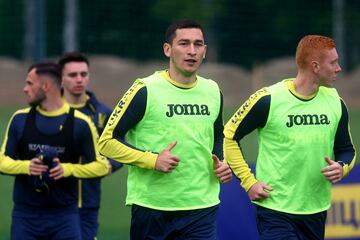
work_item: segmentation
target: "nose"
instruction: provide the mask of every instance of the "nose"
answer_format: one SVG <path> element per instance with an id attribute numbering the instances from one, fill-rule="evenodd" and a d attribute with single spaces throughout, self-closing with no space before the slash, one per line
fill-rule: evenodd
<path id="1" fill-rule="evenodd" d="M 76 77 L 76 82 L 82 82 L 83 80 L 83 76 L 82 78 L 81 74 L 77 74 Z"/>
<path id="2" fill-rule="evenodd" d="M 339 64 L 338 65 L 336 71 L 338 73 L 342 71 L 342 70 Z"/>
<path id="3" fill-rule="evenodd" d="M 196 55 L 196 49 L 194 45 L 195 44 L 190 44 L 189 47 L 189 52 L 188 50 L 189 55 Z"/>

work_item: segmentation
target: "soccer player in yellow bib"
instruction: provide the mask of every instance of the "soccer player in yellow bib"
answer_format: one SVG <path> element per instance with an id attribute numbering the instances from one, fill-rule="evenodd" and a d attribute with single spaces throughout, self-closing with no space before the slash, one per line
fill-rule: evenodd
<path id="1" fill-rule="evenodd" d="M 145 78 L 136 80 L 132 87 L 126 92 L 114 110 L 99 140 L 99 149 L 103 155 L 128 165 L 128 188 L 126 204 L 132 206 L 131 239 L 203 239 L 209 240 L 216 239 L 216 217 L 219 200 L 220 182 L 226 182 L 231 180 L 231 171 L 228 165 L 218 159 L 223 159 L 223 150 L 222 95 L 217 84 L 211 80 L 200 77 L 196 73 L 205 56 L 206 48 L 202 26 L 191 20 L 178 20 L 169 26 L 166 33 L 166 41 L 163 46 L 164 53 L 169 59 L 169 68 L 155 73 Z"/>
<path id="2" fill-rule="evenodd" d="M 338 56 L 334 40 L 325 36 L 309 35 L 302 38 L 297 47 L 296 56 L 298 71 L 296 78 L 290 78 L 257 91 L 242 105 L 225 126 L 224 133 L 225 157 L 244 188 L 255 205 L 257 212 L 257 224 L 261 239 L 324 239 L 326 211 L 331 206 L 331 184 L 339 181 L 348 174 L 355 162 L 355 152 L 348 126 L 348 112 L 344 102 L 339 96 L 333 85 L 341 68 L 338 62 Z M 256 179 L 244 159 L 239 143 L 243 137 L 257 128 L 258 131 L 259 149 L 256 165 Z"/>

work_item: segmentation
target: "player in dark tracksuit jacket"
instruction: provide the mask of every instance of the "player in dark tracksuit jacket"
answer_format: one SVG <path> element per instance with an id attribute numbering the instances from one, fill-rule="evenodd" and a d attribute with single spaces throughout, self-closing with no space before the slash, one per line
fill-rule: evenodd
<path id="1" fill-rule="evenodd" d="M 63 98 L 74 108 L 80 111 L 91 118 L 97 128 L 99 134 L 101 134 L 112 111 L 105 105 L 97 100 L 95 96 L 92 92 L 86 91 L 90 79 L 89 66 L 89 61 L 82 53 L 76 52 L 67 52 L 57 61 L 62 69 L 62 76 Z M 79 180 L 79 194 L 78 205 L 80 209 L 82 236 L 83 240 L 93 240 L 96 236 L 99 224 L 98 221 L 98 214 L 100 205 L 101 189 L 101 178 L 95 179 Z M 112 171 L 113 172 L 122 167 L 121 163 L 109 159 Z"/>
<path id="2" fill-rule="evenodd" d="M 99 225 L 98 222 L 98 214 L 100 205 L 101 195 L 101 178 L 94 178 L 90 179 L 79 179 L 79 184 L 78 205 L 80 209 L 80 214 L 82 225 L 82 230 L 83 236 L 89 236 L 96 235 L 97 230 Z M 94 93 L 87 91 L 87 99 L 85 104 L 71 105 L 70 106 L 90 117 L 95 125 L 100 136 L 112 111 L 104 104 L 98 101 Z M 111 159 L 108 159 L 111 165 L 112 172 L 114 172 L 121 168 L 123 165 L 120 163 Z"/>

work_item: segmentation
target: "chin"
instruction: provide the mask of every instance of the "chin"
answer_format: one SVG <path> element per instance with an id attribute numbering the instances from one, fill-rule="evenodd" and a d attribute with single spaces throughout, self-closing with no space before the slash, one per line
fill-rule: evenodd
<path id="1" fill-rule="evenodd" d="M 189 74 L 193 74 L 197 72 L 196 71 L 199 69 L 196 67 L 187 67 L 189 68 L 185 68 L 184 71 L 185 72 Z"/>
<path id="2" fill-rule="evenodd" d="M 72 94 L 73 95 L 77 97 L 79 97 L 85 92 L 83 91 L 73 91 Z"/>

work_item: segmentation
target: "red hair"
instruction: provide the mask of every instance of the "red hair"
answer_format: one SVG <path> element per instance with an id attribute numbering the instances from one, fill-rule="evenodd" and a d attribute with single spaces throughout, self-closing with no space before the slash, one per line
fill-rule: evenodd
<path id="1" fill-rule="evenodd" d="M 303 69 L 305 69 L 308 64 L 314 59 L 318 59 L 319 60 L 322 56 L 323 51 L 321 50 L 330 50 L 336 47 L 335 41 L 329 37 L 317 35 L 308 35 L 304 37 L 303 37 L 298 44 L 296 51 L 296 61 L 298 68 Z"/>

